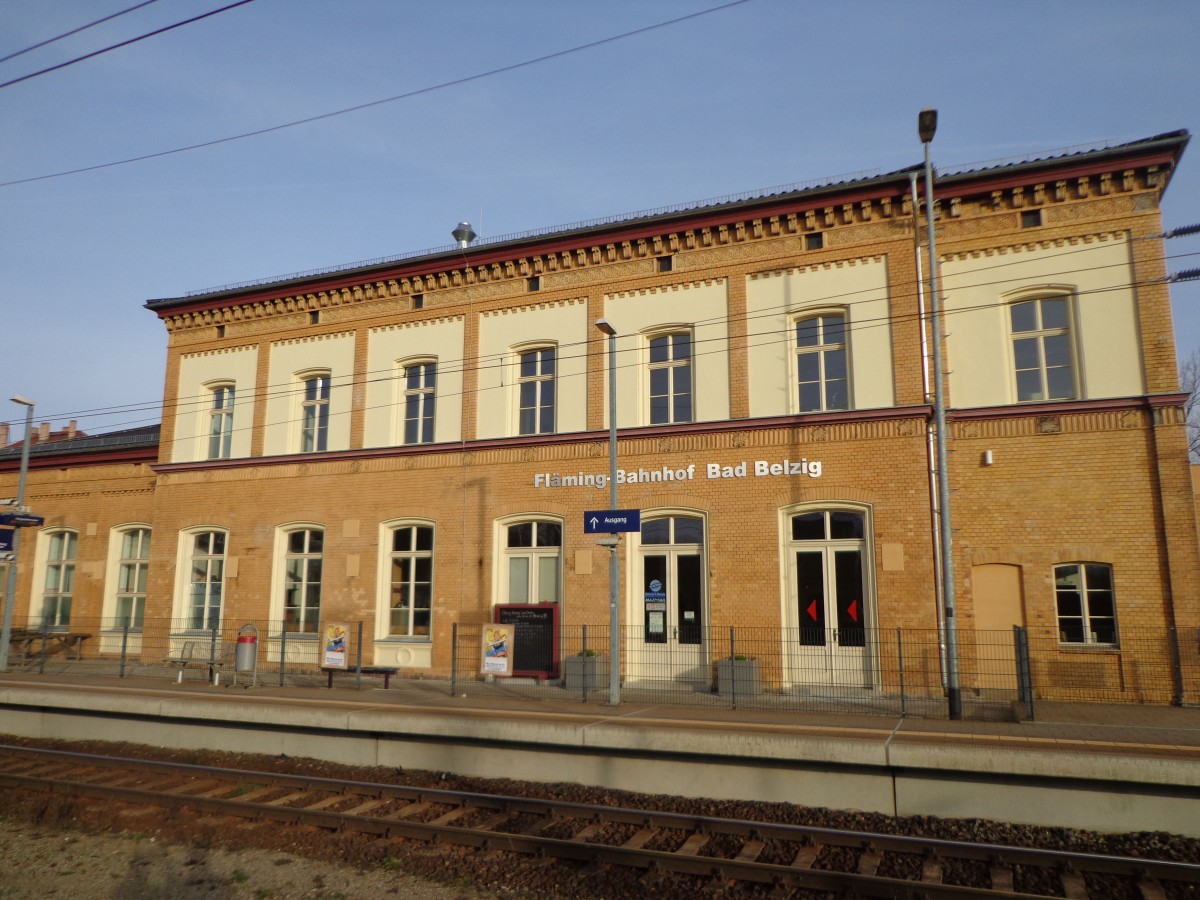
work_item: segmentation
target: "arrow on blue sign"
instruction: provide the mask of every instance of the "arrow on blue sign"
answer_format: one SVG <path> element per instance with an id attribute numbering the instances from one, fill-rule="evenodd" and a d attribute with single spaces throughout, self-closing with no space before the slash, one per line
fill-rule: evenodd
<path id="1" fill-rule="evenodd" d="M 636 509 L 584 511 L 584 534 L 601 533 L 635 532 L 640 530 L 640 510 Z"/>

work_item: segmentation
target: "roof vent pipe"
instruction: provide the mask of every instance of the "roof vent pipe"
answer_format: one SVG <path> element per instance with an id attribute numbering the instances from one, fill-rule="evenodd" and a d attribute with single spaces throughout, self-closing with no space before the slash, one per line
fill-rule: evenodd
<path id="1" fill-rule="evenodd" d="M 459 222 L 457 227 L 452 232 L 452 236 L 457 243 L 460 249 L 466 249 L 475 239 L 477 235 L 473 230 L 469 222 Z"/>

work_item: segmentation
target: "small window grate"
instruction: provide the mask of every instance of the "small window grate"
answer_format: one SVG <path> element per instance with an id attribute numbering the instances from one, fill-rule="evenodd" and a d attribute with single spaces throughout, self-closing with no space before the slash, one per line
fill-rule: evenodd
<path id="1" fill-rule="evenodd" d="M 815 250 L 822 249 L 824 245 L 823 236 L 823 232 L 809 233 L 805 237 L 805 248 L 808 250 Z"/>

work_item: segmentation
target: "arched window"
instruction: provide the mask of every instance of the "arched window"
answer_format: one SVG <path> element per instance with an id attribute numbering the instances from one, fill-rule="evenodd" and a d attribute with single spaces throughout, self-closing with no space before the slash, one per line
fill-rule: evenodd
<path id="1" fill-rule="evenodd" d="M 331 375 L 326 373 L 312 373 L 301 376 L 300 443 L 300 452 L 322 452 L 328 449 L 328 439 Z"/>
<path id="2" fill-rule="evenodd" d="M 151 530 L 147 527 L 131 527 L 114 533 L 113 545 L 119 554 L 117 559 L 114 612 L 117 626 L 139 630 L 143 627 L 148 577 Z"/>
<path id="3" fill-rule="evenodd" d="M 231 453 L 235 396 L 235 387 L 231 384 L 218 384 L 209 387 L 210 399 L 208 418 L 208 430 L 207 459 L 228 459 Z"/>
<path id="4" fill-rule="evenodd" d="M 200 530 L 184 537 L 190 538 L 187 553 L 188 577 L 186 593 L 185 628 L 189 630 L 210 630 L 220 627 L 225 582 L 226 532 L 217 530 Z"/>
<path id="5" fill-rule="evenodd" d="M 562 524 L 561 520 L 529 519 L 501 524 L 500 528 L 503 574 L 499 589 L 499 603 L 535 603 L 558 602 L 561 597 Z"/>
<path id="6" fill-rule="evenodd" d="M 694 418 L 692 361 L 693 355 L 691 330 L 680 330 L 648 336 L 648 370 L 649 424 L 664 424 L 691 423 Z"/>
<path id="7" fill-rule="evenodd" d="M 802 412 L 844 410 L 850 407 L 848 364 L 848 349 L 846 315 L 839 310 L 807 316 L 796 320 L 794 328 L 797 399 L 797 411 Z"/>
<path id="8" fill-rule="evenodd" d="M 314 634 L 318 631 L 320 620 L 323 556 L 323 530 L 319 528 L 299 528 L 285 532 L 285 549 L 283 579 L 283 615 L 285 631 Z"/>
<path id="9" fill-rule="evenodd" d="M 385 636 L 395 638 L 428 638 L 432 632 L 432 615 L 434 552 L 434 527 L 426 522 L 401 522 L 385 528 L 384 533 L 389 545 L 385 550 L 387 561 L 386 590 L 387 602 Z"/>
<path id="10" fill-rule="evenodd" d="M 75 531 L 61 530 L 45 534 L 44 578 L 41 596 L 41 625 L 45 628 L 69 628 L 74 593 L 78 537 Z"/>
<path id="11" fill-rule="evenodd" d="M 402 366 L 403 390 L 403 443 L 407 445 L 430 443 L 435 441 L 435 420 L 437 373 L 437 362 L 433 360 L 423 360 L 408 363 Z"/>
<path id="12" fill-rule="evenodd" d="M 556 406 L 556 350 L 553 346 L 518 351 L 517 403 L 518 409 L 518 435 L 553 434 L 556 428 L 555 416 Z"/>
<path id="13" fill-rule="evenodd" d="M 1070 301 L 1068 296 L 1049 296 L 1020 300 L 1010 304 L 1009 315 L 1015 376 L 1016 397 L 1018 402 L 1032 402 L 1075 398 L 1078 394 L 1075 373 Z"/>

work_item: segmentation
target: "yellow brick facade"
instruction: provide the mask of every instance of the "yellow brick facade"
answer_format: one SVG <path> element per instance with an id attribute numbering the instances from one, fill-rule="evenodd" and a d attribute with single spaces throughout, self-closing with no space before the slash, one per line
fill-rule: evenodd
<path id="1" fill-rule="evenodd" d="M 225 627 L 261 622 L 270 651 L 284 617 L 288 533 L 303 528 L 322 534 L 319 620 L 363 624 L 368 660 L 438 677 L 449 673 L 452 627 L 479 628 L 522 576 L 553 594 L 564 633 L 608 624 L 607 553 L 583 527 L 584 511 L 608 508 L 608 490 L 595 481 L 608 472 L 606 339 L 590 324 L 603 317 L 637 324 L 619 335 L 619 468 L 676 476 L 620 485 L 620 507 L 700 522 L 698 624 L 710 630 L 699 651 L 707 668 L 723 631 L 741 628 L 746 651 L 767 660 L 765 680 L 776 688 L 796 687 L 795 662 L 813 655 L 794 638 L 805 621 L 804 578 L 843 579 L 846 559 L 862 560 L 839 589 L 856 592 L 851 617 L 874 632 L 934 634 L 922 652 L 926 684 L 937 682 L 940 618 L 930 497 L 929 402 L 923 382 L 915 217 L 905 173 L 456 250 L 318 276 L 150 303 L 169 333 L 164 417 L 156 461 L 89 467 L 85 456 L 33 460 L 28 503 L 54 529 L 78 531 L 78 571 L 72 617 L 101 622 L 114 529 L 134 521 L 153 525 L 146 617 L 182 621 L 188 613 L 190 543 L 197 532 L 219 531 L 225 538 L 221 615 Z M 1029 627 L 1036 685 L 1049 697 L 1065 671 L 1087 672 L 1134 700 L 1200 700 L 1196 647 L 1177 643 L 1182 684 L 1145 674 L 1170 664 L 1165 642 L 1132 639 L 1200 627 L 1200 554 L 1164 274 L 1159 199 L 1186 137 L 1176 136 L 1079 156 L 950 176 L 939 183 L 938 247 L 946 283 L 950 471 L 959 631 L 969 657 L 977 628 Z M 1015 336 L 1007 333 L 1010 291 L 1071 298 L 1074 396 L 1051 401 L 956 405 L 955 397 L 1010 395 Z M 582 384 L 562 382 L 583 431 L 480 436 L 484 422 L 519 421 L 520 355 L 530 347 L 552 347 L 560 363 L 576 360 Z M 832 314 L 847 318 L 849 409 L 799 410 L 797 322 Z M 428 634 L 389 634 L 391 528 L 416 524 L 433 531 Z M 1056 566 L 1100 564 L 1112 573 L 1120 643 L 1065 641 L 1055 584 Z M 368 437 L 404 432 L 407 363 L 419 350 L 436 356 L 441 382 L 457 386 L 437 397 L 437 412 L 455 411 L 451 440 L 405 446 Z M 655 335 L 690 334 L 691 409 L 726 411 L 659 425 L 649 420 Z M 629 535 L 620 550 L 628 677 L 635 679 L 655 603 L 646 581 L 653 546 Z M 221 365 L 238 360 L 234 428 L 245 429 L 244 454 L 207 460 L 205 387 L 231 377 Z M 327 448 L 302 454 L 295 443 L 306 413 L 301 396 L 307 370 L 332 373 Z M 535 519 L 562 526 L 557 574 L 505 547 L 508 523 Z M 839 512 L 862 516 L 866 534 L 796 543 L 792 515 Z M 36 559 L 23 551 L 15 611 L 36 616 Z M 1107 302 L 1134 323 L 1136 335 L 1107 330 L 1093 296 L 1101 289 L 1126 292 Z M 860 675 L 866 689 L 893 663 L 883 641 Z M 1008 584 L 1009 596 L 984 608 L 974 588 L 985 579 Z M 394 331 L 462 340 L 457 354 Z M 1108 273 L 1086 261 L 1100 250 L 1127 261 Z M 666 628 L 688 626 L 669 595 Z M 16 482 L 12 454 L 0 461 L 0 483 Z M 765 332 L 760 321 L 769 309 L 787 328 Z M 553 477 L 591 478 L 592 485 L 553 486 Z M 776 402 L 784 415 L 755 415 L 763 401 Z M 385 333 L 399 350 L 371 355 Z M 1122 369 L 1105 349 L 1129 346 Z M 885 405 L 854 404 L 867 395 L 891 397 Z M 832 631 L 839 621 L 831 605 L 821 622 Z M 759 363 L 777 343 L 779 365 Z"/>

